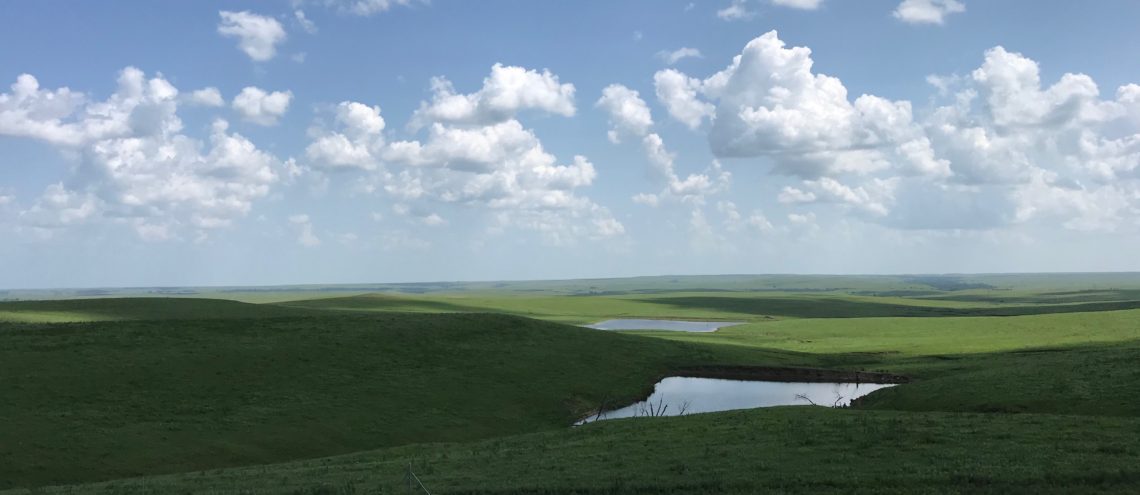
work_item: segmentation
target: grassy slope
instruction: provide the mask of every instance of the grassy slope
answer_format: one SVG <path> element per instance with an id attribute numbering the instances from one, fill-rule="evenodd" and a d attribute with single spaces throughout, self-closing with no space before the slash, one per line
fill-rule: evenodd
<path id="1" fill-rule="evenodd" d="M 773 321 L 725 328 L 713 333 L 643 332 L 657 337 L 678 340 L 759 347 L 823 354 L 874 353 L 908 356 L 922 356 L 996 352 L 1024 349 L 1119 342 L 1140 340 L 1140 310 L 1005 317 L 883 318 L 805 319 Z"/>
<path id="2" fill-rule="evenodd" d="M 475 292 L 462 294 L 407 295 L 373 294 L 303 300 L 280 303 L 281 307 L 360 312 L 365 311 L 464 312 L 477 311 L 493 311 L 568 323 L 587 323 L 609 318 L 673 318 L 750 321 L 765 321 L 775 318 L 832 318 L 1006 316 L 1140 309 L 1140 300 L 1114 300 L 1115 293 L 1105 293 L 1105 300 L 1083 299 L 1077 302 L 1056 304 L 1047 298 L 1031 298 L 1027 296 L 1016 302 L 1001 303 L 979 296 L 962 301 L 927 298 L 883 297 L 838 294 L 803 294 L 756 292 L 738 292 L 726 293 L 704 292 L 594 296 L 508 295 Z"/>
<path id="3" fill-rule="evenodd" d="M 105 484 L 47 490 L 46 493 L 405 493 L 404 474 L 409 463 L 432 493 L 533 493 L 537 494 L 698 493 L 1072 493 L 1077 492 L 1134 493 L 1140 479 L 1140 419 L 1036 415 L 977 415 L 946 413 L 910 413 L 794 407 L 665 418 L 610 421 L 577 428 L 463 444 L 413 446 L 270 466 L 117 481 Z"/>
<path id="4" fill-rule="evenodd" d="M 417 315 L 392 313 L 233 319 L 128 321 L 45 324 L 0 324 L 0 451 L 0 486 L 26 486 L 299 459 L 415 442 L 458 441 L 562 427 L 605 398 L 633 400 L 672 366 L 720 361 L 786 363 L 794 354 L 685 344 L 576 328 L 510 316 L 486 314 Z"/>
<path id="5" fill-rule="evenodd" d="M 599 396 L 634 394 L 671 366 L 720 362 L 812 365 L 901 371 L 921 378 L 919 382 L 872 394 L 862 407 L 930 411 L 1023 411 L 1102 415 L 1140 416 L 1140 403 L 1131 392 L 1140 387 L 1140 372 L 1133 364 L 1140 355 L 1140 311 L 1059 314 L 1002 318 L 878 318 L 763 321 L 750 311 L 733 314 L 705 307 L 658 304 L 651 295 L 612 297 L 490 297 L 465 306 L 450 298 L 352 298 L 359 305 L 330 314 L 307 308 L 284 308 L 321 316 L 253 320 L 105 323 L 78 325 L 0 325 L 0 376 L 18 376 L 22 380 L 0 386 L 18 401 L 6 408 L 0 403 L 0 420 L 18 416 L 28 427 L 0 431 L 0 447 L 16 445 L 0 462 L 22 477 L 14 486 L 307 457 L 410 442 L 471 439 L 558 427 Z M 748 315 L 755 323 L 710 334 L 650 333 L 641 337 L 579 330 L 522 319 L 484 315 L 411 315 L 376 312 L 395 309 L 444 312 L 490 307 L 574 322 L 625 315 L 735 318 Z M 445 487 L 499 487 L 461 446 L 441 450 L 425 445 L 405 451 L 452 457 L 448 469 L 471 477 L 443 482 Z M 701 456 L 677 450 L 670 458 L 647 457 L 624 470 L 654 472 L 664 463 L 699 463 Z M 922 431 L 898 438 L 903 448 L 881 459 L 901 463 L 935 432 Z M 1081 432 L 1043 419 L 1043 423 L 1014 426 L 1030 437 L 1061 428 Z M 1009 437 L 991 447 L 1005 450 L 1007 467 L 1023 454 Z M 963 420 L 977 427 L 1018 420 L 992 414 Z M 542 455 L 528 437 L 511 449 Z M 957 302 L 933 307 L 994 307 L 989 303 Z M 589 467 L 567 469 L 566 477 L 588 477 Z M 1094 435 L 1111 419 L 1088 418 Z M 933 413 L 891 413 L 913 418 L 943 418 Z M 29 445 L 40 450 L 36 457 L 13 454 Z M 756 455 L 744 447 L 733 447 L 732 458 Z M 710 446 L 713 442 L 680 436 L 675 439 Z M 272 477 L 288 467 L 261 467 Z M 605 486 L 580 482 L 544 486 Z M 387 378 L 379 382 L 361 379 L 374 374 Z M 895 304 L 897 297 L 866 302 Z M 61 392 L 46 396 L 33 386 Z M 772 431 L 796 440 L 796 432 Z M 323 479 L 309 472 L 306 484 Z M 1084 450 L 1111 443 L 1092 441 Z M 61 465 L 75 470 L 61 476 Z M 795 472 L 812 473 L 805 464 Z M 123 397 L 132 399 L 107 409 Z M 914 470 L 932 469 L 918 462 Z"/>
<path id="6" fill-rule="evenodd" d="M 1140 355 L 1140 310 L 1042 315 L 1001 318 L 987 317 L 955 318 L 888 318 L 788 320 L 726 328 L 712 334 L 665 332 L 643 332 L 658 338 L 683 342 L 727 344 L 750 349 L 776 349 L 815 353 L 821 366 L 890 371 L 919 378 L 916 383 L 876 393 L 864 400 L 864 407 L 912 410 L 1044 412 L 1072 414 L 1127 415 L 1140 416 L 1140 402 L 1131 391 L 1140 388 L 1140 367 L 1134 366 Z"/>
<path id="7" fill-rule="evenodd" d="M 316 314 L 309 310 L 279 306 L 251 304 L 227 300 L 171 298 L 117 298 L 0 302 L 0 322 L 42 323 L 139 320 L 176 320 L 210 318 L 242 319 L 253 318 L 301 316 Z"/>

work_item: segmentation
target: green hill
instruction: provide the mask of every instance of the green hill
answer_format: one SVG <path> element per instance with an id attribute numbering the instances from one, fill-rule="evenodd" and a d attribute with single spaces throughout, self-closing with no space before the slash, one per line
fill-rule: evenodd
<path id="1" fill-rule="evenodd" d="M 182 320 L 287 317 L 313 315 L 313 311 L 290 307 L 244 303 L 230 300 L 158 297 L 134 297 L 130 298 L 107 298 L 0 302 L 0 322 L 40 323 L 139 320 Z"/>
<path id="2" fill-rule="evenodd" d="M 842 410 L 807 407 L 788 407 L 679 417 L 608 421 L 577 428 L 469 443 L 410 446 L 293 463 L 144 478 L 42 491 L 46 493 L 100 493 L 323 494 L 414 493 L 404 481 L 409 466 L 432 493 L 497 494 L 633 494 L 869 493 L 873 494 L 952 493 L 1008 494 L 1134 493 L 1140 482 L 1140 419 L 1039 415 L 993 415 Z"/>
<path id="3" fill-rule="evenodd" d="M 729 359 L 771 363 L 787 363 L 796 353 L 755 351 L 717 353 L 715 347 L 663 341 L 494 314 L 385 314 L 123 321 L 40 324 L 0 324 L 0 463 L 0 487 L 31 486 L 301 459 L 411 443 L 470 440 L 567 426 L 603 400 L 634 400 L 671 367 Z M 161 301 L 165 315 L 190 313 L 202 307 L 202 301 Z M 175 312 L 169 305 L 181 303 L 188 306 Z"/>
<path id="4" fill-rule="evenodd" d="M 748 319 L 750 323 L 711 333 L 597 331 L 511 315 L 469 312 L 490 307 L 552 319 L 578 321 L 656 308 L 661 316 L 735 317 L 712 306 L 677 308 L 645 296 L 535 297 L 479 295 L 465 298 L 365 296 L 269 306 L 197 299 L 106 299 L 0 304 L 0 488 L 34 487 L 196 471 L 200 472 L 75 487 L 74 492 L 138 490 L 147 493 L 243 490 L 296 493 L 367 493 L 395 486 L 409 461 L 438 492 L 483 493 L 661 493 L 784 491 L 849 491 L 850 483 L 871 483 L 882 492 L 945 491 L 1122 491 L 1135 486 L 1140 400 L 1131 392 L 1140 387 L 1140 310 L 996 317 Z M 682 368 L 725 364 L 796 366 L 888 371 L 908 375 L 916 381 L 868 395 L 847 412 L 796 408 L 709 415 L 661 421 L 626 421 L 569 429 L 575 418 L 600 405 L 630 402 L 646 394 L 658 378 Z M 959 307 L 960 303 L 932 302 L 930 307 Z"/>

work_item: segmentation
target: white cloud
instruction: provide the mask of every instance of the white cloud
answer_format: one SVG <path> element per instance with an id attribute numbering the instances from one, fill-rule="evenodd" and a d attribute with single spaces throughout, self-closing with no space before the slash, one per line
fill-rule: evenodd
<path id="1" fill-rule="evenodd" d="M 297 242 L 304 247 L 315 247 L 320 246 L 322 242 L 313 232 L 313 226 L 310 217 L 305 214 L 297 214 L 289 217 L 289 222 L 296 230 L 298 234 Z"/>
<path id="2" fill-rule="evenodd" d="M 819 8 L 823 2 L 823 0 L 772 0 L 773 5 L 804 10 L 815 10 Z"/>
<path id="3" fill-rule="evenodd" d="M 611 142 L 618 143 L 622 134 L 634 135 L 641 138 L 643 149 L 647 157 L 654 180 L 664 185 L 662 191 L 656 194 L 639 193 L 633 197 L 633 202 L 655 207 L 663 201 L 675 200 L 700 205 L 706 197 L 727 189 L 732 175 L 722 170 L 716 161 L 711 168 L 703 173 L 689 175 L 682 179 L 675 170 L 675 155 L 667 150 L 660 135 L 649 132 L 653 124 L 650 110 L 637 92 L 618 84 L 613 84 L 603 89 L 603 95 L 596 105 L 607 110 L 612 128 L 609 132 Z"/>
<path id="4" fill-rule="evenodd" d="M 575 156 L 570 163 L 559 164 L 557 158 L 546 151 L 535 134 L 516 119 L 522 110 L 536 110 L 557 115 L 571 116 L 575 113 L 573 84 L 564 84 L 552 73 L 496 64 L 478 92 L 467 94 L 458 93 L 446 79 L 438 78 L 432 81 L 433 97 L 430 102 L 423 102 L 412 118 L 411 129 L 426 128 L 427 138 L 397 141 L 384 144 L 379 153 L 372 154 L 384 164 L 369 181 L 368 190 L 379 191 L 422 211 L 431 211 L 430 203 L 444 203 L 495 211 L 493 233 L 511 227 L 538 232 L 546 242 L 565 244 L 572 238 L 589 239 L 619 235 L 625 230 L 607 209 L 576 193 L 577 189 L 592 185 L 597 175 L 594 165 L 584 156 Z"/>
<path id="5" fill-rule="evenodd" d="M 397 201 L 399 209 L 425 226 L 445 225 L 446 220 L 436 212 L 440 204 L 494 211 L 492 233 L 514 228 L 538 232 L 546 242 L 564 244 L 573 238 L 590 239 L 620 235 L 625 230 L 609 211 L 575 192 L 592 184 L 598 172 L 586 157 L 576 155 L 569 163 L 559 164 L 557 158 L 545 150 L 534 132 L 524 127 L 513 115 L 523 109 L 534 109 L 561 115 L 573 115 L 573 85 L 559 83 L 556 75 L 496 64 L 480 90 L 471 94 L 458 94 L 442 78 L 432 82 L 436 93 L 432 101 L 423 103 L 413 116 L 416 126 L 426 126 L 426 138 L 388 142 L 383 139 L 384 122 L 379 108 L 348 101 L 339 105 L 336 131 L 316 130 L 305 156 L 319 167 L 353 167 L 369 173 L 360 179 L 360 191 L 383 194 Z"/>
<path id="6" fill-rule="evenodd" d="M 573 189 L 591 184 L 596 176 L 594 166 L 582 156 L 575 157 L 572 164 L 557 166 L 555 156 L 546 153 L 538 139 L 515 119 L 500 123 L 476 128 L 458 128 L 436 123 L 431 127 L 427 142 L 405 141 L 392 143 L 383 157 L 389 161 L 414 167 L 409 173 L 422 184 L 429 184 L 438 198 L 448 202 L 486 205 L 494 208 L 513 207 L 536 208 L 573 208 L 583 200 L 570 193 Z"/>
<path id="7" fill-rule="evenodd" d="M 1046 89 L 1042 90 L 1038 63 L 1018 53 L 1012 53 L 999 46 L 986 51 L 984 64 L 972 73 L 972 79 L 977 84 L 995 124 L 999 126 L 1023 126 L 1049 122 L 1063 125 L 1068 122 L 1103 120 L 1112 110 L 1097 104 L 1098 90 L 1094 81 L 1088 75 L 1065 73 L 1057 83 Z"/>
<path id="8" fill-rule="evenodd" d="M 209 87 L 194 91 L 189 96 L 188 101 L 193 104 L 211 107 L 220 107 L 225 105 L 225 102 L 219 90 L 214 87 Z"/>
<path id="9" fill-rule="evenodd" d="M 942 224 L 980 225 L 990 229 L 1014 223 L 1045 222 L 1071 229 L 1113 231 L 1133 216 L 1139 202 L 1136 170 L 1140 161 L 1140 123 L 1128 119 L 1129 91 L 1126 86 L 1117 90 L 1115 100 L 1102 100 L 1095 82 L 1084 74 L 1064 74 L 1056 83 L 1044 88 L 1038 64 L 1026 56 L 997 47 L 986 51 L 982 65 L 955 85 L 957 92 L 940 91 L 950 102 L 935 109 L 924 123 L 934 153 L 948 163 L 953 172 L 952 180 L 962 186 L 942 186 L 942 193 L 927 186 L 921 195 L 900 191 L 910 201 L 924 201 L 931 196 L 945 198 L 940 204 L 959 204 L 936 215 Z M 961 219 L 945 218 L 954 213 Z"/>
<path id="10" fill-rule="evenodd" d="M 21 219 L 24 224 L 42 228 L 53 228 L 67 226 L 84 221 L 96 215 L 101 207 L 100 201 L 90 193 L 73 191 L 68 189 L 61 183 L 48 185 L 32 207 L 20 213 Z"/>
<path id="11" fill-rule="evenodd" d="M 894 17 L 904 22 L 912 24 L 943 24 L 946 16 L 955 13 L 961 13 L 965 11 L 965 5 L 956 0 L 903 0 L 892 13 Z"/>
<path id="12" fill-rule="evenodd" d="M 336 9 L 342 12 L 359 16 L 369 16 L 385 12 L 396 6 L 408 6 L 418 2 L 420 0 L 315 0 L 328 6 Z"/>
<path id="13" fill-rule="evenodd" d="M 437 226 L 444 225 L 448 222 L 439 215 L 435 213 L 432 213 L 427 216 L 422 218 L 422 222 L 426 225 L 431 226 Z"/>
<path id="14" fill-rule="evenodd" d="M 285 41 L 287 36 L 283 26 L 275 18 L 254 14 L 248 11 L 237 12 L 227 11 L 220 11 L 219 15 L 221 19 L 217 28 L 218 33 L 226 37 L 238 38 L 238 47 L 254 61 L 261 62 L 270 60 L 276 56 L 277 45 Z"/>
<path id="15" fill-rule="evenodd" d="M 898 184 L 898 179 L 872 179 L 862 186 L 851 187 L 831 178 L 825 177 L 816 180 L 805 180 L 802 184 L 804 189 L 785 187 L 777 199 L 782 203 L 793 203 L 797 204 L 821 202 L 839 204 L 876 217 L 884 217 L 889 213 L 894 201 L 893 193 Z"/>
<path id="16" fill-rule="evenodd" d="M 760 211 L 755 211 L 747 218 L 746 222 L 748 226 L 762 233 L 770 233 L 774 231 L 774 226 Z"/>
<path id="17" fill-rule="evenodd" d="M 779 194 L 777 198 L 780 203 L 790 204 L 801 203 L 809 203 L 817 201 L 817 196 L 812 192 L 789 186 L 785 186 Z"/>
<path id="18" fill-rule="evenodd" d="M 308 18 L 302 10 L 298 9 L 294 11 L 294 18 L 304 31 L 309 34 L 317 34 L 318 29 L 314 22 Z"/>
<path id="19" fill-rule="evenodd" d="M 705 119 L 713 115 L 716 106 L 699 99 L 698 94 L 702 84 L 700 80 L 691 78 L 672 68 L 657 72 L 654 77 L 656 96 L 673 118 L 693 129 L 698 128 Z"/>
<path id="20" fill-rule="evenodd" d="M 0 135 L 35 138 L 54 144 L 78 147 L 102 139 L 133 134 L 153 134 L 161 132 L 178 132 L 183 124 L 174 114 L 177 107 L 178 90 L 161 76 L 147 80 L 141 70 L 129 66 L 120 72 L 117 91 L 107 101 L 91 102 L 84 94 L 72 91 L 65 87 L 53 90 L 41 89 L 36 78 L 28 74 L 21 74 L 12 86 L 12 92 L 0 94 Z"/>
<path id="21" fill-rule="evenodd" d="M 670 69 L 656 74 L 658 96 L 674 118 L 695 129 L 707 118 L 713 118 L 708 141 L 718 157 L 766 157 L 772 160 L 778 172 L 810 178 L 839 173 L 872 173 L 893 167 L 906 174 L 949 175 L 948 164 L 935 158 L 920 126 L 914 122 L 910 102 L 895 102 L 871 95 L 862 95 L 853 102 L 848 99 L 846 88 L 838 78 L 812 72 L 811 50 L 805 47 L 787 48 L 774 30 L 751 41 L 727 68 L 703 80 Z"/>
<path id="22" fill-rule="evenodd" d="M 685 58 L 704 58 L 698 49 L 687 47 L 683 47 L 673 51 L 664 51 L 658 52 L 657 57 L 669 65 L 673 65 Z"/>
<path id="23" fill-rule="evenodd" d="M 1093 188 L 1086 187 L 1078 183 L 1074 184 L 1060 185 L 1055 174 L 1045 171 L 1035 172 L 1031 181 L 1013 192 L 1013 199 L 1016 205 L 1015 222 L 1040 221 L 1061 221 L 1064 228 L 1080 231 L 1114 231 L 1127 220 L 1135 218 L 1140 211 L 1140 190 L 1135 183 L 1106 185 Z"/>
<path id="24" fill-rule="evenodd" d="M 321 132 L 306 149 L 306 157 L 315 164 L 321 167 L 336 168 L 348 167 L 368 170 L 376 168 L 380 163 L 380 155 L 384 150 L 385 142 L 382 133 L 386 125 L 379 107 L 366 105 L 358 102 L 345 101 L 337 105 L 335 119 L 339 130 L 335 132 Z"/>
<path id="25" fill-rule="evenodd" d="M 803 214 L 791 213 L 787 215 L 789 221 L 794 224 L 805 225 L 811 225 L 815 223 L 816 217 L 815 213 L 808 212 L 810 213 Z"/>
<path id="26" fill-rule="evenodd" d="M 417 207 L 402 203 L 398 203 L 393 206 L 393 211 L 398 215 L 411 218 L 417 223 L 431 227 L 436 227 L 445 225 L 449 222 L 437 213 L 427 210 L 421 207 Z"/>
<path id="27" fill-rule="evenodd" d="M 643 139 L 643 147 L 651 165 L 651 169 L 656 180 L 664 183 L 664 189 L 659 193 L 651 195 L 640 194 L 634 197 L 634 201 L 654 207 L 662 201 L 674 200 L 697 205 L 703 204 L 706 197 L 727 189 L 731 179 L 731 174 L 721 169 L 720 164 L 714 161 L 711 168 L 700 174 L 690 174 L 682 180 L 675 170 L 675 155 L 667 151 L 660 136 L 654 133 L 646 135 Z"/>
<path id="28" fill-rule="evenodd" d="M 245 88 L 232 100 L 232 108 L 245 120 L 263 126 L 272 126 L 277 124 L 279 120 L 287 111 L 293 96 L 291 91 L 280 91 L 268 92 L 260 88 L 251 86 Z"/>
<path id="29" fill-rule="evenodd" d="M 731 0 L 730 4 L 716 12 L 717 17 L 723 20 L 730 21 L 743 20 L 750 19 L 756 15 L 755 11 L 750 9 L 747 4 L 749 0 Z"/>
<path id="30" fill-rule="evenodd" d="M 1037 62 L 999 47 L 987 51 L 982 65 L 967 76 L 927 77 L 936 91 L 934 108 L 916 117 L 910 103 L 864 94 L 852 100 L 839 78 L 813 72 L 811 52 L 807 47 L 786 47 L 774 31 L 752 40 L 727 68 L 701 80 L 670 68 L 655 75 L 657 96 L 673 118 L 698 131 L 708 118 L 708 140 L 715 156 L 729 158 L 764 158 L 777 173 L 801 177 L 801 183 L 784 187 L 776 198 L 780 203 L 831 205 L 859 214 L 865 220 L 905 229 L 994 229 L 1017 223 L 1053 222 L 1072 229 L 1109 231 L 1125 223 L 1140 206 L 1140 85 L 1124 85 L 1116 90 L 1114 99 L 1102 99 L 1091 76 L 1067 73 L 1050 86 L 1042 83 Z M 658 177 L 670 185 L 661 193 L 636 195 L 636 203 L 659 205 L 687 183 L 700 190 L 699 173 L 684 181 L 671 171 L 674 158 L 655 135 L 648 135 L 644 146 Z"/>
<path id="31" fill-rule="evenodd" d="M 493 124 L 514 118 L 518 112 L 525 110 L 536 110 L 568 117 L 575 115 L 574 95 L 575 89 L 572 84 L 560 82 L 557 76 L 546 70 L 540 72 L 520 67 L 495 64 L 479 91 L 469 94 L 456 93 L 451 82 L 443 78 L 435 78 L 432 82 L 433 98 L 430 103 L 424 102 L 416 112 L 412 120 L 413 126 L 418 128 L 433 122 L 456 124 Z"/>
<path id="32" fill-rule="evenodd" d="M 609 116 L 611 127 L 609 134 L 610 140 L 615 143 L 620 142 L 621 133 L 637 136 L 643 136 L 648 133 L 653 124 L 651 113 L 645 101 L 641 99 L 638 92 L 619 84 L 612 84 L 603 89 L 602 97 L 597 101 L 596 106 L 606 111 Z"/>
<path id="33" fill-rule="evenodd" d="M 21 76 L 12 94 L 0 94 L 0 133 L 35 138 L 63 147 L 77 159 L 73 175 L 67 181 L 47 187 L 41 196 L 19 215 L 21 222 L 40 228 L 55 228 L 87 222 L 103 221 L 132 226 L 145 241 L 177 238 L 181 230 L 196 229 L 200 232 L 229 225 L 232 220 L 248 213 L 254 201 L 267 195 L 272 184 L 277 180 L 281 162 L 238 134 L 230 133 L 225 121 L 215 121 L 206 144 L 182 133 L 183 124 L 178 116 L 179 90 L 159 75 L 148 79 L 142 71 L 129 67 L 120 72 L 117 91 L 104 101 L 94 101 L 65 89 L 41 90 L 33 76 Z M 19 125 L 26 130 L 9 129 L 6 125 Z"/>

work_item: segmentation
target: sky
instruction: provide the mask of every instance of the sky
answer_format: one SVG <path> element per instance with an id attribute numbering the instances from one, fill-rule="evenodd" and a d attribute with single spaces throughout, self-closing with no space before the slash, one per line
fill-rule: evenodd
<path id="1" fill-rule="evenodd" d="M 1027 0 L 644 0 L 557 2 L 510 0 L 269 0 L 241 2 L 81 2 L 12 0 L 0 6 L 0 288 L 313 284 L 425 281 L 550 279 L 670 274 L 773 273 L 843 274 L 1110 271 L 1140 271 L 1140 32 L 1140 3 L 1129 0 L 1086 2 Z"/>

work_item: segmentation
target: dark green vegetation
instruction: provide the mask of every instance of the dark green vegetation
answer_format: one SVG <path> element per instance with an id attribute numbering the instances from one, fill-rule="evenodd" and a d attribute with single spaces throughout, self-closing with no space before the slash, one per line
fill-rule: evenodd
<path id="1" fill-rule="evenodd" d="M 279 461 L 344 453 L 382 446 L 424 442 L 468 440 L 566 426 L 607 397 L 632 401 L 672 366 L 694 365 L 725 359 L 707 346 L 625 336 L 509 316 L 487 314 L 416 315 L 393 314 L 237 319 L 168 320 L 8 325 L 0 333 L 0 371 L 4 401 L 0 401 L 0 478 L 6 487 L 61 483 Z M 788 362 L 791 352 L 728 353 L 753 362 Z"/>
<path id="2" fill-rule="evenodd" d="M 398 488 L 409 461 L 433 493 L 669 493 L 875 491 L 886 493 L 1140 491 L 1140 314 L 1140 276 L 1109 274 L 940 277 L 694 277 L 508 284 L 475 290 L 417 295 L 390 293 L 286 301 L 283 294 L 258 296 L 277 304 L 251 304 L 203 299 L 114 299 L 0 303 L 0 489 L 145 477 L 65 488 L 61 491 L 367 493 Z M 796 408 L 711 414 L 672 419 L 615 421 L 568 429 L 575 418 L 604 402 L 628 402 L 647 393 L 658 378 L 680 368 L 716 364 L 790 366 L 893 372 L 914 377 L 914 382 L 870 394 L 849 411 Z M 617 317 L 661 317 L 748 321 L 712 334 L 591 331 L 564 325 Z"/>
<path id="3" fill-rule="evenodd" d="M 214 319 L 242 319 L 272 317 L 296 317 L 314 313 L 305 310 L 278 306 L 258 305 L 226 300 L 158 298 L 110 298 L 104 299 L 53 300 L 8 302 L 0 304 L 0 321 L 19 322 L 76 322 L 142 320 L 190 320 L 207 318 Z"/>
<path id="4" fill-rule="evenodd" d="M 197 492 L 214 493 L 411 493 L 403 480 L 408 464 L 434 493 L 622 494 L 627 493 L 953 493 L 1134 493 L 1140 481 L 1140 419 L 1037 415 L 991 415 L 841 410 L 805 407 L 788 407 L 669 418 L 642 419 L 602 422 L 591 426 L 463 444 L 419 445 L 287 464 L 127 480 L 47 491 L 52 494 L 77 492 L 145 494 Z"/>

